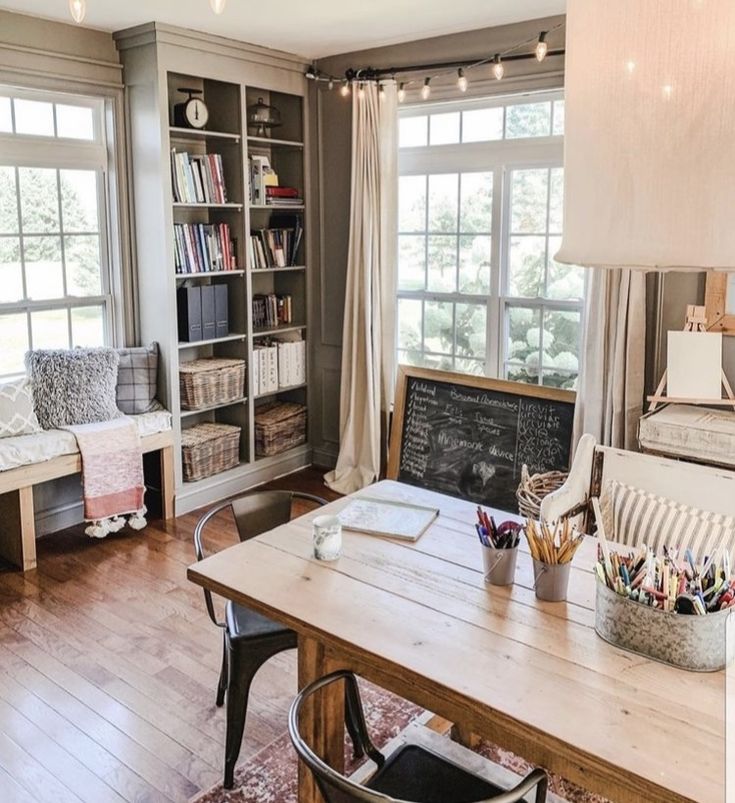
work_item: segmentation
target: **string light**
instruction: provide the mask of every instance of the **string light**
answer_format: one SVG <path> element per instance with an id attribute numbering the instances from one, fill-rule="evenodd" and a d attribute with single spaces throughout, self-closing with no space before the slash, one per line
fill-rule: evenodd
<path id="1" fill-rule="evenodd" d="M 86 14 L 86 4 L 85 0 L 69 0 L 69 9 L 72 17 L 76 24 L 82 24 Z"/>
<path id="2" fill-rule="evenodd" d="M 340 92 L 341 96 L 346 97 L 350 94 L 350 87 L 348 82 L 344 81 L 340 89 Z"/>
<path id="3" fill-rule="evenodd" d="M 405 83 L 401 82 L 398 89 L 397 94 L 397 99 L 399 103 L 403 103 L 405 101 L 406 97 Z"/>
<path id="4" fill-rule="evenodd" d="M 328 82 L 328 88 L 330 91 L 334 89 L 334 80 L 330 78 Z"/>
<path id="5" fill-rule="evenodd" d="M 218 15 L 223 13 L 226 4 L 226 0 L 210 0 L 210 5 L 214 13 Z"/>
<path id="6" fill-rule="evenodd" d="M 431 93 L 431 89 L 430 85 L 431 79 L 430 77 L 426 77 L 420 93 L 422 100 L 428 100 Z"/>
<path id="7" fill-rule="evenodd" d="M 626 63 L 625 67 L 628 74 L 631 75 L 634 73 L 636 67 L 636 63 L 632 60 L 628 60 Z"/>
<path id="8" fill-rule="evenodd" d="M 503 78 L 505 72 L 504 65 L 503 65 L 499 54 L 495 54 L 493 61 L 492 72 L 497 81 Z"/>
<path id="9" fill-rule="evenodd" d="M 364 83 L 360 83 L 358 87 L 358 93 L 360 98 L 363 98 L 365 93 Z"/>
<path id="10" fill-rule="evenodd" d="M 458 68 L 458 73 L 457 88 L 463 93 L 467 91 L 468 85 L 468 81 L 466 77 L 462 68 Z"/>
<path id="11" fill-rule="evenodd" d="M 535 49 L 536 58 L 538 62 L 542 62 L 546 57 L 548 50 L 548 45 L 546 41 L 547 32 L 545 31 L 540 33 Z"/>
<path id="12" fill-rule="evenodd" d="M 379 87 L 379 99 L 381 103 L 386 101 L 385 100 L 386 96 L 385 90 L 383 85 L 381 84 Z"/>

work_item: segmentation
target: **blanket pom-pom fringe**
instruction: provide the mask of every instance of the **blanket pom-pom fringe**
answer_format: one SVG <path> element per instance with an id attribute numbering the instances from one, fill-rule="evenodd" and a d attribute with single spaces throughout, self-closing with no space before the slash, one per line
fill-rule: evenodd
<path id="1" fill-rule="evenodd" d="M 128 520 L 128 525 L 135 530 L 141 530 L 148 525 L 145 516 L 147 509 L 144 505 L 142 508 L 131 515 Z"/>
<path id="2" fill-rule="evenodd" d="M 110 520 L 107 519 L 94 521 L 86 527 L 85 532 L 89 537 L 96 538 L 103 538 L 107 536 L 111 530 L 109 529 Z"/>

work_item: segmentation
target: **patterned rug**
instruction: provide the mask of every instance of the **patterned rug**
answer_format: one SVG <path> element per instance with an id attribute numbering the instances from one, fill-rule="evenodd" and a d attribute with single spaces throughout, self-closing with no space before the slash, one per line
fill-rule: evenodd
<path id="1" fill-rule="evenodd" d="M 220 783 L 211 789 L 193 798 L 189 803 L 298 803 L 297 792 L 298 761 L 288 735 L 284 733 L 237 768 L 235 775 L 235 789 L 225 790 Z M 405 700 L 364 681 L 359 681 L 369 734 L 379 749 L 407 727 L 415 719 L 423 713 L 422 709 Z M 519 756 L 486 742 L 482 742 L 477 749 L 478 753 L 524 777 L 534 767 Z M 588 793 L 558 776 L 551 776 L 550 790 L 570 803 L 609 803 L 604 798 Z M 355 763 L 352 757 L 351 745 L 345 737 L 345 768 L 348 775 L 355 771 L 365 759 Z"/>

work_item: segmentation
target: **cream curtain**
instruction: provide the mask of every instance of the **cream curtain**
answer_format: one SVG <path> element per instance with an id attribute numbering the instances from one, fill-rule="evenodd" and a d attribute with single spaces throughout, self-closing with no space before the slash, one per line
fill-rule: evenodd
<path id="1" fill-rule="evenodd" d="M 592 433 L 600 444 L 627 449 L 637 449 L 637 425 L 643 410 L 645 374 L 646 309 L 646 278 L 644 272 L 625 269 L 608 270 L 596 268 L 591 271 L 586 300 L 582 358 L 575 413 L 575 444 L 584 433 Z"/>
<path id="2" fill-rule="evenodd" d="M 353 92 L 351 207 L 342 351 L 340 409 L 340 449 L 335 470 L 325 475 L 325 481 L 330 488 L 342 493 L 350 493 L 371 483 L 379 477 L 387 437 L 387 412 L 392 393 L 394 369 L 393 298 L 395 285 L 397 196 L 397 105 L 395 85 L 386 85 L 381 93 L 374 84 L 366 84 Z"/>

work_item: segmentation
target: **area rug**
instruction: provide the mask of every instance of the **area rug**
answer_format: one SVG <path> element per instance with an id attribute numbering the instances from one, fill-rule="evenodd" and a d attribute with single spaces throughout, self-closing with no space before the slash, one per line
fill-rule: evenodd
<path id="1" fill-rule="evenodd" d="M 298 760 L 286 732 L 257 753 L 236 769 L 234 789 L 226 790 L 219 784 L 193 798 L 189 803 L 298 803 L 297 788 Z M 388 743 L 424 712 L 420 707 L 364 681 L 360 681 L 360 688 L 369 734 L 379 749 Z M 523 777 L 532 770 L 533 766 L 520 757 L 487 742 L 481 742 L 476 752 Z M 550 790 L 570 803 L 609 803 L 606 799 L 589 793 L 557 776 L 551 776 Z M 357 762 L 353 760 L 350 741 L 345 737 L 345 770 L 348 775 L 355 771 L 365 759 Z"/>

